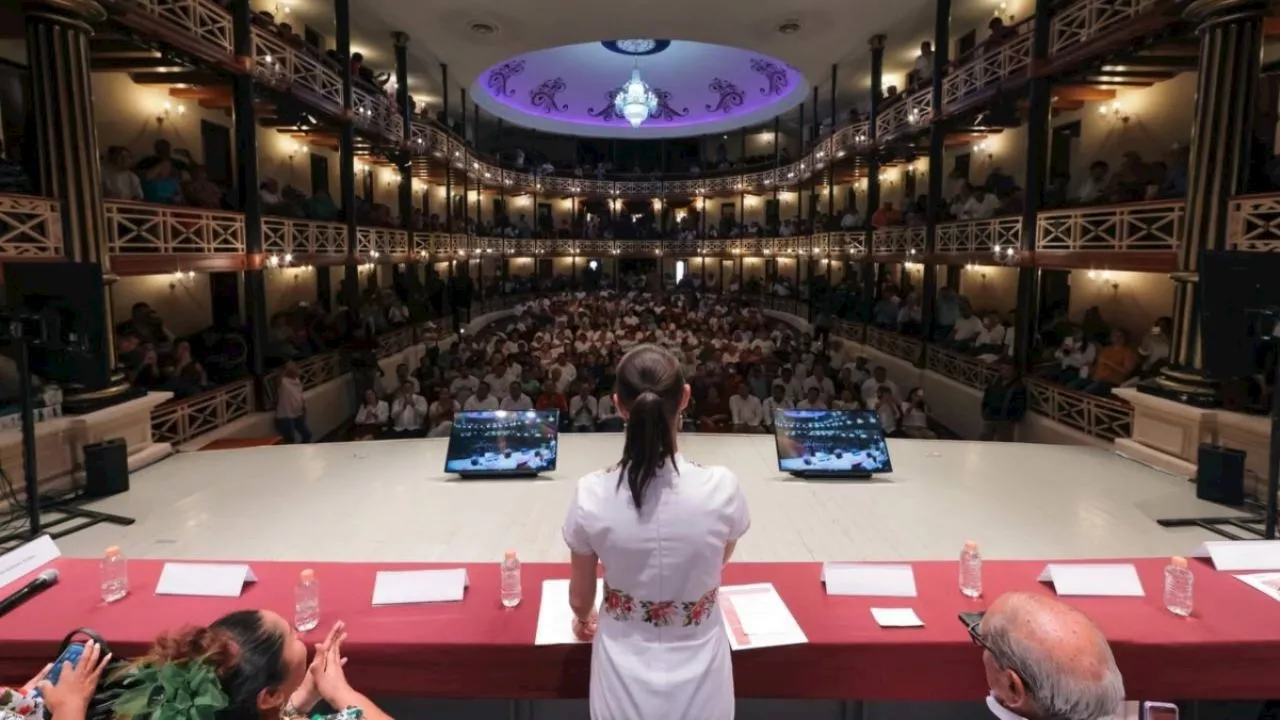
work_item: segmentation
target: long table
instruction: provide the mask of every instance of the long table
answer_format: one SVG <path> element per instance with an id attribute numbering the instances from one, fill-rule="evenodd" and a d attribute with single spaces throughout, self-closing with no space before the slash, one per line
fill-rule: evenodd
<path id="1" fill-rule="evenodd" d="M 160 631 L 192 623 L 207 623 L 228 612 L 246 608 L 272 609 L 291 619 L 294 586 L 301 568 L 314 567 L 321 586 L 322 625 L 305 638 L 317 642 L 333 621 L 344 620 L 349 630 L 347 675 L 362 692 L 427 697 L 540 699 L 585 697 L 588 685 L 590 646 L 533 646 L 542 580 L 569 577 L 565 564 L 524 564 L 524 603 L 511 610 L 499 604 L 499 573 L 497 564 L 466 564 L 470 585 L 463 603 L 372 608 L 374 572 L 460 565 L 251 562 L 257 580 L 238 599 L 155 596 L 162 560 L 134 560 L 130 562 L 131 596 L 108 607 L 99 602 L 97 561 L 65 558 L 56 561 L 61 583 L 0 620 L 0 683 L 23 682 L 55 656 L 58 642 L 70 630 L 84 625 L 98 630 L 120 654 L 141 655 Z M 956 614 L 986 607 L 989 600 L 1014 589 L 1050 594 L 1050 587 L 1035 582 L 1044 562 L 986 562 L 984 570 L 985 599 L 971 601 L 958 593 L 956 562 L 914 562 L 919 596 L 915 599 L 827 597 L 817 563 L 732 563 L 724 570 L 724 584 L 772 582 L 811 641 L 804 645 L 737 652 L 733 658 L 737 695 L 749 698 L 909 700 L 975 700 L 987 693 L 979 653 Z M 1142 598 L 1077 598 L 1069 600 L 1095 620 L 1110 640 L 1131 699 L 1253 699 L 1274 696 L 1280 688 L 1280 603 L 1203 563 L 1196 563 L 1195 614 L 1184 620 L 1162 608 L 1163 558 L 1135 561 L 1147 596 Z M 913 607 L 926 624 L 922 629 L 881 629 L 873 623 L 869 607 Z"/>

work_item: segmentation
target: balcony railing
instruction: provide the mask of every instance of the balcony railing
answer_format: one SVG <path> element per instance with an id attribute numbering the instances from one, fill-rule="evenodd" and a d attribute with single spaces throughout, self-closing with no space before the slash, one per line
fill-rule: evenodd
<path id="1" fill-rule="evenodd" d="M 0 194 L 0 256 L 7 258 L 57 258 L 63 256 L 63 245 L 60 227 L 60 207 L 57 201 L 45 197 L 11 194 Z"/>
<path id="2" fill-rule="evenodd" d="M 913 363 L 917 362 L 924 345 L 923 340 L 868 325 L 865 330 L 865 344 L 887 354 Z"/>
<path id="3" fill-rule="evenodd" d="M 885 140 L 909 130 L 929 124 L 932 118 L 932 103 L 931 88 L 923 87 L 888 105 L 877 117 L 877 140 Z"/>
<path id="4" fill-rule="evenodd" d="M 1126 403 L 1104 397 L 1076 391 L 1038 379 L 1029 379 L 1027 383 L 1029 395 L 1029 407 L 1032 411 L 1092 436 L 1108 440 L 1131 437 L 1134 408 Z"/>
<path id="5" fill-rule="evenodd" d="M 895 227 L 876 229 L 874 233 L 872 251 L 874 255 L 891 255 L 900 254 L 909 255 L 922 254 L 925 249 L 925 234 L 926 228 L 922 226 L 895 226 Z"/>
<path id="6" fill-rule="evenodd" d="M 1280 251 L 1280 194 L 1242 196 L 1231 201 L 1227 240 L 1228 249 L 1243 251 L 1268 252 Z"/>
<path id="7" fill-rule="evenodd" d="M 867 324 L 860 322 L 853 322 L 845 320 L 835 320 L 831 334 L 836 337 L 861 344 L 865 343 Z"/>
<path id="8" fill-rule="evenodd" d="M 988 219 L 939 223 L 937 227 L 936 248 L 937 253 L 995 253 L 1010 248 L 1020 248 L 1022 223 L 1021 218 L 1015 216 Z"/>
<path id="9" fill-rule="evenodd" d="M 153 441 L 171 443 L 176 445 L 186 443 L 198 436 L 224 426 L 237 419 L 251 414 L 255 408 L 253 379 L 247 379 L 220 386 L 191 397 L 166 403 L 156 408 L 150 417 Z"/>
<path id="10" fill-rule="evenodd" d="M 342 79 L 339 72 L 305 50 L 293 47 L 271 34 L 269 30 L 255 26 L 253 30 L 254 48 L 254 73 L 260 80 L 280 89 L 297 89 L 307 92 L 331 114 L 340 114 L 343 109 Z"/>
<path id="11" fill-rule="evenodd" d="M 418 328 L 414 326 L 407 326 L 396 330 L 383 333 L 377 337 L 377 349 L 376 354 L 379 359 L 384 359 L 405 350 L 418 342 Z"/>
<path id="12" fill-rule="evenodd" d="M 230 56 L 234 56 L 233 18 L 228 11 L 212 0 L 135 0 L 135 4 L 150 14 L 174 24 L 177 28 L 194 35 L 203 41 L 215 46 L 220 50 Z"/>
<path id="13" fill-rule="evenodd" d="M 113 254 L 241 254 L 245 253 L 244 218 L 241 213 L 206 210 L 176 206 L 108 200 L 105 204 L 109 236 L 109 251 Z"/>
<path id="14" fill-rule="evenodd" d="M 366 129 L 375 132 L 398 142 L 403 139 L 403 132 L 401 118 L 397 116 L 395 106 L 388 94 L 357 86 L 353 88 L 353 109 L 357 123 Z"/>
<path id="15" fill-rule="evenodd" d="M 1047 251 L 1175 251 L 1178 247 L 1178 240 L 1184 220 L 1185 202 L 1178 200 L 1129 203 L 1102 207 L 1092 207 L 1038 213 L 1037 222 L 1037 249 Z"/>
<path id="16" fill-rule="evenodd" d="M 304 390 L 312 389 L 341 376 L 344 372 L 342 365 L 342 352 L 334 350 L 297 361 L 300 373 L 300 378 Z M 272 410 L 276 407 L 278 383 L 283 375 L 283 369 L 277 369 L 263 377 L 266 406 L 263 410 Z"/>
<path id="17" fill-rule="evenodd" d="M 978 94 L 982 91 L 1028 68 L 1032 59 L 1032 18 L 1014 26 L 1018 34 L 1008 43 L 986 51 L 978 50 L 974 56 L 948 72 L 943 80 L 943 100 L 944 110 L 950 110 L 952 106 Z"/>
<path id="18" fill-rule="evenodd" d="M 345 256 L 347 252 L 347 226 L 341 223 L 324 222 L 275 217 L 267 217 L 262 219 L 263 245 L 265 253 L 276 255 L 324 255 Z"/>
<path id="19" fill-rule="evenodd" d="M 1076 0 L 1057 12 L 1051 21 L 1050 36 L 1050 55 L 1055 55 L 1088 42 L 1145 12 L 1150 7 L 1156 4 L 1157 0 Z"/>
<path id="20" fill-rule="evenodd" d="M 984 390 L 999 374 L 996 367 L 977 358 L 949 351 L 939 346 L 929 345 L 927 349 L 927 368 L 931 370 L 975 389 Z"/>
<path id="21" fill-rule="evenodd" d="M 407 256 L 410 251 L 410 240 L 408 231 L 377 227 L 358 227 L 356 253 L 362 256 L 375 258 L 379 256 L 385 256 L 398 258 Z"/>

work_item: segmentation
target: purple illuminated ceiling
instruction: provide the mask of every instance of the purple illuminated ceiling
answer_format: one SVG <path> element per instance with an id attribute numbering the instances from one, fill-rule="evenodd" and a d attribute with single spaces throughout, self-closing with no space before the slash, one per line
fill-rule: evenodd
<path id="1" fill-rule="evenodd" d="M 641 56 L 627 55 L 598 42 L 579 44 L 532 52 L 504 61 L 484 71 L 472 85 L 472 96 L 484 110 L 518 125 L 551 132 L 583 136 L 631 138 L 680 137 L 723 132 L 763 122 L 803 102 L 810 89 L 800 72 L 780 60 L 741 49 L 695 42 L 673 41 L 659 52 Z M 659 111 L 639 128 L 633 128 L 613 110 L 611 98 L 637 64 L 644 80 L 659 98 Z"/>

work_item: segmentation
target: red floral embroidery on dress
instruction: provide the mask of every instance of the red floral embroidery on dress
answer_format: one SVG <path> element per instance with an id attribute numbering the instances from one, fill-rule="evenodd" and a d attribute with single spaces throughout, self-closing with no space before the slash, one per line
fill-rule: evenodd
<path id="1" fill-rule="evenodd" d="M 684 613 L 684 626 L 698 626 L 710 613 L 716 602 L 718 594 L 718 588 L 713 588 L 696 601 L 682 603 L 682 609 Z"/>
<path id="2" fill-rule="evenodd" d="M 676 601 L 661 601 L 657 602 L 641 601 L 640 605 L 643 612 L 643 621 L 658 627 L 670 626 L 677 612 Z"/>
<path id="3" fill-rule="evenodd" d="M 616 620 L 623 621 L 630 620 L 635 610 L 636 601 L 632 596 L 605 584 L 604 589 L 604 611 Z"/>

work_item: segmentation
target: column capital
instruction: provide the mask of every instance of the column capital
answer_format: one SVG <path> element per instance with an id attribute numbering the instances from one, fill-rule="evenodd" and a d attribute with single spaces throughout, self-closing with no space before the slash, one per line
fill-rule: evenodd
<path id="1" fill-rule="evenodd" d="M 410 39 L 408 33 L 397 31 L 392 33 L 392 36 L 395 46 L 400 47 L 407 46 Z"/>
<path id="2" fill-rule="evenodd" d="M 1202 26 L 1219 23 L 1261 18 L 1266 15 L 1268 8 L 1267 0 L 1195 0 L 1186 7 L 1183 13 L 1185 18 Z"/>
<path id="3" fill-rule="evenodd" d="M 872 36 L 869 40 L 870 47 L 874 50 L 883 50 L 884 47 L 887 40 L 887 35 L 883 34 L 878 34 Z"/>
<path id="4" fill-rule="evenodd" d="M 78 24 L 89 30 L 89 24 L 103 22 L 106 18 L 106 13 L 102 6 L 94 0 L 24 0 L 23 7 L 28 16 L 42 18 L 52 22 Z"/>

